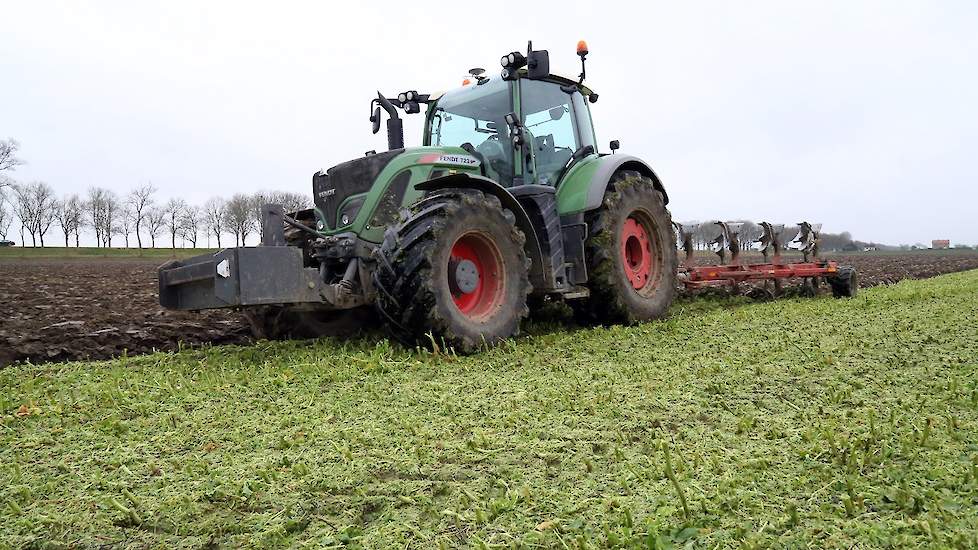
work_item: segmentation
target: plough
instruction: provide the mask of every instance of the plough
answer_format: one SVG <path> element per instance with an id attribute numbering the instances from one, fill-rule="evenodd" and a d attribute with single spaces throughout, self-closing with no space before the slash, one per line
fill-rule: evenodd
<path id="1" fill-rule="evenodd" d="M 773 297 L 782 294 L 784 279 L 803 279 L 806 290 L 815 293 L 823 280 L 829 284 L 835 297 L 853 297 L 857 290 L 857 275 L 852 267 L 838 265 L 835 261 L 819 258 L 819 244 L 821 225 L 802 221 L 794 225 L 775 224 L 768 222 L 761 223 L 712 221 L 704 223 L 674 223 L 679 247 L 686 253 L 679 268 L 679 280 L 688 290 L 713 286 L 726 286 L 738 291 L 740 285 L 749 281 L 763 282 L 763 286 L 752 286 L 751 292 Z M 718 255 L 719 263 L 710 265 L 696 265 L 694 243 L 697 238 Z M 765 261 L 761 263 L 746 263 L 741 261 L 741 251 L 757 248 Z M 795 250 L 801 253 L 803 260 L 799 262 L 786 261 L 782 255 L 785 250 Z"/>

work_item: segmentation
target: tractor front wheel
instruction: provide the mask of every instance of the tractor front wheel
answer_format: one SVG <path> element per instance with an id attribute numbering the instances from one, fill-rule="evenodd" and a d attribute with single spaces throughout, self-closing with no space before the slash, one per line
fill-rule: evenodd
<path id="1" fill-rule="evenodd" d="M 676 288 L 677 256 L 670 212 L 665 207 L 663 195 L 655 189 L 652 180 L 635 172 L 620 172 L 606 191 L 602 207 L 588 214 L 589 237 L 586 246 L 590 296 L 574 306 L 579 320 L 587 323 L 633 323 L 663 317 L 674 299 Z"/>
<path id="2" fill-rule="evenodd" d="M 470 353 L 485 345 L 494 345 L 518 333 L 521 320 L 528 312 L 526 301 L 530 286 L 528 279 L 529 263 L 523 248 L 525 236 L 514 224 L 515 217 L 494 196 L 467 190 L 449 190 L 426 198 L 414 205 L 410 214 L 400 225 L 387 231 L 384 242 L 378 250 L 378 266 L 375 277 L 378 310 L 388 322 L 393 333 L 405 342 L 439 346 L 447 345 L 462 353 Z"/>

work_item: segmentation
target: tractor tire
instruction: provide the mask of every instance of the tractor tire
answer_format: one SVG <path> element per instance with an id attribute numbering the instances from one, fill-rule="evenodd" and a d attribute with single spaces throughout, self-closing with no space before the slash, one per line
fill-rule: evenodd
<path id="1" fill-rule="evenodd" d="M 450 189 L 429 196 L 416 203 L 397 226 L 388 229 L 383 243 L 376 251 L 378 263 L 374 278 L 377 295 L 376 306 L 394 336 L 410 345 L 420 344 L 434 348 L 449 347 L 460 353 L 471 353 L 484 346 L 492 346 L 518 334 L 521 321 L 528 313 L 527 296 L 531 288 L 528 277 L 530 263 L 524 251 L 525 235 L 516 227 L 513 213 L 503 208 L 498 198 L 477 191 Z"/>
<path id="2" fill-rule="evenodd" d="M 585 324 L 604 323 L 633 323 L 664 317 L 676 294 L 678 262 L 671 216 L 664 203 L 663 195 L 655 189 L 652 180 L 634 171 L 619 172 L 606 191 L 602 206 L 586 215 L 589 236 L 586 245 L 589 297 L 572 303 L 578 321 Z"/>
<path id="3" fill-rule="evenodd" d="M 840 266 L 834 276 L 827 279 L 835 298 L 852 298 L 856 296 L 858 288 L 858 277 L 855 269 L 848 266 Z"/>

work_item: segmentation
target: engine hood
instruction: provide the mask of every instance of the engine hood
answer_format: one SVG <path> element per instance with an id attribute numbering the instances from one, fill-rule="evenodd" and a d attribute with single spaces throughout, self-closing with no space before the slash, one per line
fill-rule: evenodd
<path id="1" fill-rule="evenodd" d="M 382 171 L 394 158 L 403 153 L 405 149 L 398 149 L 380 153 L 374 154 L 341 163 L 330 168 L 325 172 L 318 172 L 313 175 L 313 192 L 315 204 L 325 218 L 326 225 L 331 229 L 337 227 L 338 208 L 348 197 L 369 191 Z"/>

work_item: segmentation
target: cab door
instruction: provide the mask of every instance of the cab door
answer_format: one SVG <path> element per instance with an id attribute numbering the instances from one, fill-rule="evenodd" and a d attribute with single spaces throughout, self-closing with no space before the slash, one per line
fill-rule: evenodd
<path id="1" fill-rule="evenodd" d="M 519 99 L 520 117 L 528 133 L 527 140 L 532 152 L 532 162 L 535 168 L 525 182 L 554 186 L 558 184 L 557 179 L 576 151 L 582 146 L 594 144 L 594 137 L 586 104 L 582 95 L 576 90 L 570 94 L 562 90 L 559 83 L 537 80 L 519 79 Z"/>

